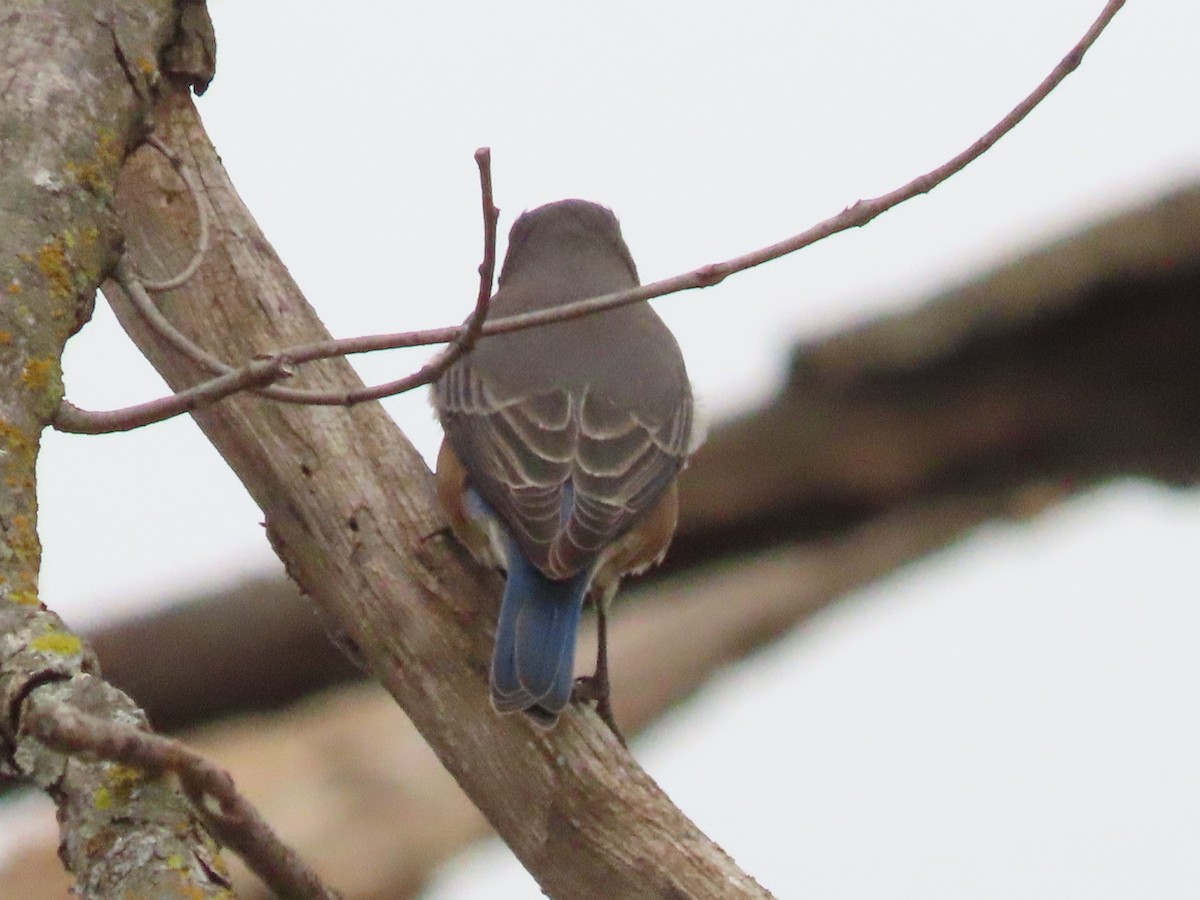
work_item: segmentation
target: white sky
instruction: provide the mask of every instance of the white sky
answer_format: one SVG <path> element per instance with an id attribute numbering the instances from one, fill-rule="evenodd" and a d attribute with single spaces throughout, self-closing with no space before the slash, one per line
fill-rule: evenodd
<path id="1" fill-rule="evenodd" d="M 992 4 L 850 0 L 838 4 L 548 3 L 212 2 L 220 45 L 218 78 L 199 105 L 244 200 L 335 335 L 458 323 L 471 306 L 481 244 L 474 148 L 491 145 L 503 234 L 520 210 L 569 195 L 599 200 L 616 210 L 645 280 L 660 278 L 776 240 L 937 165 L 983 132 L 1044 76 L 1099 12 L 1101 0 L 1015 0 Z M 1197 578 L 1191 562 L 1200 534 L 1198 497 L 1127 484 L 1078 501 L 1032 525 L 989 528 L 960 548 L 883 583 L 735 673 L 637 747 L 637 755 L 691 816 L 780 897 L 1187 897 L 1200 881 L 1200 739 Z M 701 399 L 713 417 L 738 409 L 773 390 L 792 342 L 895 307 L 1086 220 L 1200 175 L 1196 48 L 1200 8 L 1193 0 L 1132 0 L 1076 73 L 1012 135 L 953 181 L 864 228 L 709 290 L 656 303 L 680 339 Z M 102 438 L 47 435 L 41 468 L 44 599 L 78 625 L 273 566 L 254 505 L 189 420 Z M 100 305 L 96 319 L 68 348 L 67 393 L 79 405 L 104 409 L 158 396 L 164 387 Z M 502 849 L 479 853 L 442 883 L 437 899 L 540 896 Z M 389 402 L 389 410 L 427 455 L 439 439 L 423 393 Z M 394 354 L 361 361 L 369 381 L 412 370 L 421 356 Z"/>

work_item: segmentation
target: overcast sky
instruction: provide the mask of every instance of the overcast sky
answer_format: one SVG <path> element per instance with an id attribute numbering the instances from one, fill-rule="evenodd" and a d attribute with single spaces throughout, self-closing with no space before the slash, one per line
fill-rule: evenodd
<path id="1" fill-rule="evenodd" d="M 333 333 L 347 335 L 458 323 L 471 307 L 481 246 L 474 148 L 491 145 L 502 235 L 522 208 L 581 195 L 614 208 L 645 280 L 657 279 L 779 239 L 941 163 L 986 130 L 1047 73 L 1101 10 L 1100 0 L 1056 0 L 710 4 L 688 2 L 388 4 L 212 1 L 219 43 L 218 78 L 199 105 L 241 195 Z M 779 897 L 1192 897 L 1200 880 L 1200 663 L 1193 648 L 1200 626 L 1194 558 L 1200 537 L 1199 497 L 1128 483 L 1079 500 L 1031 524 L 988 527 L 962 546 L 869 589 L 729 677 L 635 748 L 638 757 L 690 815 Z M 1200 176 L 1197 52 L 1200 6 L 1193 0 L 1132 0 L 1074 75 L 1012 135 L 950 183 L 861 229 L 708 290 L 655 303 L 680 340 L 705 413 L 716 419 L 765 397 L 777 384 L 790 343 L 906 304 L 1050 237 Z M 40 472 L 45 601 L 79 625 L 274 567 L 253 503 L 188 419 L 121 436 L 47 436 Z M 67 395 L 78 405 L 104 409 L 158 396 L 164 387 L 99 304 L 96 319 L 68 348 Z M 437 899 L 541 896 L 502 848 L 478 852 L 443 881 Z M 440 438 L 423 392 L 387 403 L 399 424 L 428 456 Z M 368 381 L 411 371 L 421 354 L 359 358 Z"/>

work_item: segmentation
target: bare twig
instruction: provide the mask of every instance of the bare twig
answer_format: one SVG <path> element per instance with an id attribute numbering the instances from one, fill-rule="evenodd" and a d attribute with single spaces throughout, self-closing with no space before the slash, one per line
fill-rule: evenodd
<path id="1" fill-rule="evenodd" d="M 490 320 L 482 327 L 481 336 L 506 333 L 589 315 L 675 293 L 716 285 L 732 274 L 778 259 L 840 232 L 862 226 L 901 203 L 932 190 L 978 158 L 1018 124 L 1072 72 L 1126 1 L 1110 0 L 1085 34 L 1037 87 L 992 128 L 962 152 L 940 166 L 877 198 L 857 201 L 839 213 L 794 236 L 755 251 L 639 287 L 534 312 Z M 464 326 L 335 340 L 293 349 L 288 355 L 298 363 L 332 356 L 441 343 L 457 339 Z"/>
<path id="2" fill-rule="evenodd" d="M 159 138 L 152 134 L 146 140 L 147 144 L 157 150 L 169 161 L 176 172 L 184 182 L 196 207 L 199 235 L 194 253 L 187 266 L 174 276 L 161 280 L 150 280 L 140 276 L 139 279 L 143 286 L 150 290 L 167 290 L 181 286 L 194 275 L 202 263 L 210 242 L 210 231 L 207 210 L 200 197 L 200 187 L 193 172 L 185 166 L 177 154 Z"/>
<path id="3" fill-rule="evenodd" d="M 484 234 L 484 255 L 478 270 L 480 281 L 475 308 L 457 342 L 463 354 L 473 348 L 482 331 L 492 293 L 496 260 L 497 230 L 499 211 L 494 205 L 490 148 L 482 147 L 475 152 L 475 159 L 479 170 Z"/>
<path id="4" fill-rule="evenodd" d="M 329 405 L 349 405 L 395 395 L 431 383 L 464 354 L 473 348 L 484 328 L 491 296 L 496 258 L 497 228 L 499 212 L 494 204 L 492 183 L 490 147 L 477 149 L 474 156 L 479 169 L 484 235 L 484 256 L 478 268 L 480 282 L 475 306 L 471 314 L 461 327 L 454 329 L 447 348 L 415 372 L 402 378 L 375 386 L 348 391 L 302 391 L 306 403 Z M 310 345 L 299 350 L 318 354 L 304 360 L 323 358 L 323 348 L 319 345 Z"/>
<path id="5" fill-rule="evenodd" d="M 261 879 L 279 896 L 301 900 L 337 900 L 338 895 L 323 884 L 317 875 L 277 836 L 251 803 L 239 794 L 230 775 L 178 741 L 81 712 L 66 705 L 42 706 L 25 718 L 25 724 L 40 741 L 64 753 L 85 754 L 123 764 L 152 776 L 171 774 L 179 778 L 184 791 L 217 838 L 238 853 Z"/>
<path id="6" fill-rule="evenodd" d="M 985 134 L 952 159 L 891 192 L 869 200 L 859 200 L 841 212 L 792 237 L 752 252 L 632 289 L 543 310 L 491 321 L 484 327 L 482 335 L 499 334 L 581 317 L 606 310 L 671 294 L 716 285 L 729 276 L 790 254 L 837 233 L 864 225 L 899 204 L 930 191 L 974 161 L 1017 125 L 1072 72 L 1124 4 L 1125 0 L 1110 0 L 1084 35 L 1036 88 Z M 399 347 L 442 342 L 446 328 L 413 333 Z"/>
<path id="7" fill-rule="evenodd" d="M 62 430 L 95 433 L 112 430 L 126 430 L 172 417 L 246 388 L 257 388 L 257 392 L 278 401 L 314 405 L 346 406 L 399 394 L 431 382 L 475 344 L 484 327 L 495 271 L 498 212 L 493 199 L 490 148 L 481 148 L 474 153 L 480 176 L 484 232 L 484 257 L 479 267 L 480 283 L 475 308 L 462 327 L 445 329 L 448 348 L 415 373 L 380 385 L 342 391 L 320 391 L 284 388 L 268 384 L 272 379 L 256 384 L 261 375 L 254 364 L 235 370 L 177 330 L 158 309 L 128 257 L 121 257 L 115 275 L 134 305 L 152 328 L 181 354 L 218 377 L 195 387 L 187 399 L 165 398 L 112 414 L 89 414 L 65 403 L 54 425 Z M 297 348 L 299 357 L 287 352 L 278 356 L 292 364 L 388 347 L 386 342 L 378 347 L 381 338 L 404 336 L 396 335 L 352 339 L 344 344 L 361 341 L 362 349 L 352 350 L 343 345 L 331 350 L 329 341 Z M 195 177 L 170 154 L 168 160 L 193 183 Z M 104 427 L 110 415 L 113 422 L 132 423 L 121 427 Z M 187 279 L 180 276 L 173 280 L 173 287 Z"/>
<path id="8" fill-rule="evenodd" d="M 486 298 L 482 287 L 474 312 L 463 325 L 431 329 L 329 340 L 291 348 L 280 353 L 292 364 L 382 350 L 450 343 L 446 351 L 411 375 L 381 385 L 343 391 L 313 391 L 272 385 L 256 389 L 259 394 L 283 402 L 319 405 L 350 405 L 401 393 L 431 382 L 480 337 L 506 333 L 581 317 L 675 293 L 714 286 L 734 274 L 786 256 L 837 233 L 862 226 L 901 203 L 932 190 L 978 158 L 1019 123 L 1072 72 L 1124 4 L 1125 0 L 1109 0 L 1096 21 L 1039 85 L 990 130 L 946 163 L 877 198 L 857 201 L 839 213 L 787 239 L 748 253 L 642 286 L 544 310 L 485 321 Z M 127 259 L 118 264 L 117 277 L 137 308 L 156 331 L 185 356 L 216 376 L 231 376 L 236 371 L 178 332 L 158 311 Z M 491 205 L 490 157 L 485 148 L 476 153 L 484 196 L 485 228 L 494 267 L 495 207 Z M 183 175 L 186 171 L 166 149 L 156 143 Z M 489 259 L 485 248 L 485 263 L 480 267 L 481 279 Z"/>
<path id="9" fill-rule="evenodd" d="M 91 411 L 80 408 L 64 400 L 60 405 L 51 424 L 59 432 L 85 434 L 97 434 L 127 431 L 167 419 L 242 391 L 265 386 L 290 375 L 292 370 L 287 359 L 278 355 L 255 360 L 248 365 L 175 394 L 138 405 L 110 411 Z"/>
<path id="10" fill-rule="evenodd" d="M 545 310 L 492 320 L 483 325 L 480 336 L 511 332 L 570 319 L 679 292 L 712 286 L 733 274 L 785 256 L 842 231 L 863 226 L 886 211 L 914 197 L 929 192 L 974 161 L 1023 120 L 1064 78 L 1078 67 L 1083 57 L 1126 1 L 1110 0 L 1092 26 L 1044 80 L 1000 121 L 966 149 L 942 165 L 879 197 L 859 201 L 837 214 L 792 237 L 760 249 L 646 285 Z M 461 326 L 337 340 L 296 348 L 288 354 L 296 363 L 341 355 L 441 343 L 457 339 L 465 326 Z"/>

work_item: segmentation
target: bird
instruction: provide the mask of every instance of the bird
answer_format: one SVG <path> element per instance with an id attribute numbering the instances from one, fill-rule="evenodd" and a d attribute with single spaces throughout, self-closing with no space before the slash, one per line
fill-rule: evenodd
<path id="1" fill-rule="evenodd" d="M 436 485 L 453 533 L 478 560 L 506 572 L 490 671 L 490 699 L 497 712 L 524 712 L 537 726 L 552 727 L 573 696 L 576 633 L 585 599 L 597 605 L 599 631 L 596 670 L 582 695 L 596 701 L 598 712 L 623 742 L 609 706 L 606 611 L 621 578 L 661 562 L 674 533 L 678 514 L 677 476 L 685 465 L 693 436 L 693 395 L 679 344 L 649 304 L 641 302 L 570 320 L 482 338 L 433 382 L 432 401 L 445 435 L 437 460 Z M 637 269 L 612 211 L 587 200 L 566 199 L 523 212 L 512 225 L 497 290 L 487 306 L 490 322 L 638 286 Z"/>

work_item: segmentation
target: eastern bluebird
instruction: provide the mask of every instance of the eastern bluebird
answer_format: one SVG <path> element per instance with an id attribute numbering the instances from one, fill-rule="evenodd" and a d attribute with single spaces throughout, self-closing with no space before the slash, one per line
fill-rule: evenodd
<path id="1" fill-rule="evenodd" d="M 602 714 L 608 714 L 603 613 L 623 574 L 640 572 L 663 558 L 677 520 L 676 476 L 684 465 L 692 433 L 693 401 L 683 359 L 674 337 L 649 305 L 640 303 L 573 320 L 484 338 L 433 385 L 433 402 L 445 431 L 437 468 L 438 491 L 456 535 L 478 559 L 507 570 L 490 677 L 493 706 L 501 712 L 522 710 L 540 724 L 550 727 L 571 699 L 577 627 L 585 597 L 591 596 L 602 615 L 596 677 Z M 513 225 L 497 291 L 490 304 L 490 319 L 539 310 L 637 286 L 637 270 L 611 210 L 583 200 L 561 200 L 522 214 Z"/>

